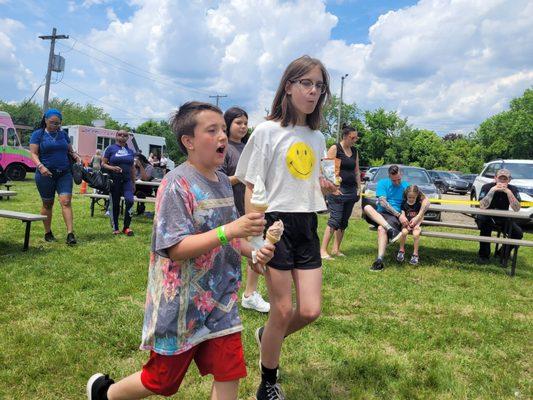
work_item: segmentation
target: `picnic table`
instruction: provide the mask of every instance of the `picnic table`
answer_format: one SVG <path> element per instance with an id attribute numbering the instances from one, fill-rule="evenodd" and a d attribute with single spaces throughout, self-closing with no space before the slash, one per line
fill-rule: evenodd
<path id="1" fill-rule="evenodd" d="M 515 246 L 513 255 L 511 271 L 510 275 L 514 277 L 518 250 L 518 246 L 524 246 L 533 247 L 533 241 L 510 239 L 509 237 L 511 232 L 513 220 L 519 220 L 525 222 L 531 222 L 533 218 L 533 208 L 530 213 L 517 212 L 509 210 L 485 209 L 462 205 L 447 205 L 431 204 L 428 210 L 450 213 L 458 213 L 470 216 L 481 215 L 505 219 L 504 227 L 502 232 L 503 238 L 486 237 L 470 235 L 443 232 L 421 231 L 424 236 L 461 240 L 495 243 L 497 245 L 508 245 Z M 503 267 L 507 267 L 508 262 L 511 256 L 511 252 L 502 251 L 500 255 L 500 262 Z M 467 226 L 459 226 L 462 224 L 452 224 L 442 223 L 437 226 L 456 228 L 467 228 Z M 435 226 L 436 224 L 430 224 Z"/>
<path id="2" fill-rule="evenodd" d="M 159 180 L 146 181 L 140 180 L 136 180 L 135 183 L 136 187 L 137 185 L 144 186 L 142 185 L 147 186 L 159 187 L 161 183 L 161 181 Z"/>
<path id="3" fill-rule="evenodd" d="M 0 200 L 3 200 L 4 197 L 6 197 L 8 201 L 10 197 L 18 195 L 16 194 L 18 193 L 14 191 L 4 190 L 0 190 Z"/>
<path id="4" fill-rule="evenodd" d="M 21 221 L 26 224 L 23 251 L 27 251 L 29 244 L 31 222 L 36 221 L 42 221 L 46 219 L 46 216 L 42 215 L 33 214 L 14 211 L 8 210 L 0 210 L 0 217 L 12 219 L 17 219 Z"/>

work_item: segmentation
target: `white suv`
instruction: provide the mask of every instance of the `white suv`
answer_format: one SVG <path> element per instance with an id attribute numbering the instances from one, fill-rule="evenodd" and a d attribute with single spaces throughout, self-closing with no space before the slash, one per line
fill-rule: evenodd
<path id="1" fill-rule="evenodd" d="M 517 187 L 522 201 L 529 202 L 533 202 L 533 160 L 495 160 L 485 164 L 481 172 L 476 178 L 472 186 L 471 197 L 472 200 L 477 200 L 482 186 L 488 183 L 494 182 L 495 175 L 498 170 L 504 168 L 510 170 L 511 174 L 511 184 Z M 521 207 L 523 208 L 519 211 L 528 215 L 533 215 L 533 207 Z"/>

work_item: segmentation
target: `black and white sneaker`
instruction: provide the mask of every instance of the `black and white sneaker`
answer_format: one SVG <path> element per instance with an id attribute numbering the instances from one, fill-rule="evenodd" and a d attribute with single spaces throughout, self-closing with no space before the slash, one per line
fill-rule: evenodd
<path id="1" fill-rule="evenodd" d="M 77 242 L 77 241 L 73 232 L 67 233 L 66 244 L 71 246 L 76 244 Z"/>
<path id="2" fill-rule="evenodd" d="M 264 326 L 261 327 L 256 329 L 255 334 L 256 343 L 257 343 L 259 351 L 259 371 L 262 371 L 261 350 L 261 341 L 264 330 Z M 280 374 L 280 369 L 278 365 L 278 368 L 276 372 L 276 376 L 277 380 L 279 380 L 281 375 Z"/>
<path id="3" fill-rule="evenodd" d="M 46 233 L 45 232 L 44 239 L 47 242 L 51 242 L 56 241 L 56 240 L 52 232 L 53 231 L 50 231 Z"/>
<path id="4" fill-rule="evenodd" d="M 256 400 L 285 400 L 285 396 L 282 390 L 280 385 L 278 383 L 272 384 L 266 381 L 262 381 L 257 391 L 256 396 Z"/>
<path id="5" fill-rule="evenodd" d="M 401 235 L 401 232 L 393 228 L 387 230 L 387 234 L 388 242 L 390 244 L 395 242 L 400 239 Z"/>
<path id="6" fill-rule="evenodd" d="M 107 392 L 109 388 L 114 382 L 114 380 L 110 379 L 108 375 L 104 375 L 100 373 L 97 373 L 90 377 L 87 383 L 87 396 L 88 400 L 102 400 L 107 399 Z"/>
<path id="7" fill-rule="evenodd" d="M 370 266 L 370 271 L 377 272 L 379 272 L 383 270 L 384 269 L 384 265 L 382 260 L 378 259 L 372 264 L 371 268 Z"/>

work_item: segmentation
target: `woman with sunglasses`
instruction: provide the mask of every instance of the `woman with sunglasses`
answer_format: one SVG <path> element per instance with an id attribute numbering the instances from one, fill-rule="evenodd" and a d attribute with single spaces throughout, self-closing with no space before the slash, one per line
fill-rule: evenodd
<path id="1" fill-rule="evenodd" d="M 61 129 L 62 115 L 58 109 L 49 109 L 42 117 L 40 128 L 33 132 L 30 139 L 30 149 L 32 158 L 36 165 L 35 180 L 42 202 L 41 215 L 47 216 L 43 222 L 45 231 L 44 239 L 48 242 L 56 241 L 51 229 L 52 214 L 55 194 L 57 192 L 61 206 L 63 218 L 67 229 L 66 244 L 73 245 L 77 243 L 73 230 L 73 215 L 71 203 L 72 196 L 73 180 L 69 155 L 78 162 L 81 162 L 80 157 L 74 152 L 67 133 Z"/>
<path id="2" fill-rule="evenodd" d="M 119 130 L 116 134 L 115 143 L 107 147 L 104 153 L 102 164 L 102 168 L 110 172 L 113 183 L 111 187 L 110 199 L 112 203 L 110 217 L 113 228 L 113 234 L 116 235 L 123 233 L 129 236 L 133 236 L 133 232 L 130 228 L 132 213 L 132 208 L 134 201 L 135 182 L 136 178 L 134 163 L 135 153 L 127 145 L 127 141 L 129 137 L 129 133 L 123 130 Z M 119 230 L 118 217 L 119 219 L 121 196 L 125 199 L 124 222 L 122 231 Z"/>

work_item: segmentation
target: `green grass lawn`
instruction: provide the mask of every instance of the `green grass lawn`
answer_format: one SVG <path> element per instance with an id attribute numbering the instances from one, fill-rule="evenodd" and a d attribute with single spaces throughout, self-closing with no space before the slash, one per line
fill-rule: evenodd
<path id="1" fill-rule="evenodd" d="M 533 397 L 532 376 L 532 299 L 533 249 L 520 249 L 516 277 L 510 279 L 498 265 L 476 266 L 477 243 L 421 238 L 421 266 L 397 265 L 392 257 L 398 246 L 393 246 L 385 260 L 387 268 L 381 274 L 368 271 L 376 252 L 376 233 L 368 231 L 365 221 L 353 220 L 347 232 L 344 249 L 347 258 L 327 262 L 324 267 L 323 314 L 317 322 L 286 340 L 281 360 L 282 384 L 288 399 L 528 399 Z M 137 216 L 133 221 L 134 237 L 113 237 L 108 221 L 99 210 L 92 219 L 89 215 L 89 199 L 75 196 L 73 202 L 78 246 L 67 247 L 64 242 L 66 234 L 58 203 L 55 208 L 53 230 L 59 242 L 45 243 L 42 223 L 33 223 L 29 252 L 22 252 L 24 226 L 18 221 L 0 218 L 0 399 L 83 399 L 87 378 L 95 372 L 105 372 L 118 378 L 139 370 L 147 358 L 147 353 L 139 351 L 152 220 Z M 253 399 L 259 382 L 258 353 L 253 336 L 254 330 L 265 322 L 267 316 L 242 309 L 241 314 L 245 328 L 243 335 L 249 376 L 241 382 L 239 399 Z M 31 177 L 13 187 L 19 194 L 10 200 L 0 202 L 0 208 L 39 213 L 40 199 Z M 191 367 L 175 399 L 207 399 L 210 391 L 210 377 L 200 378 L 196 367 Z M 321 217 L 321 234 L 326 218 Z M 533 234 L 526 234 L 525 239 L 533 240 Z"/>

